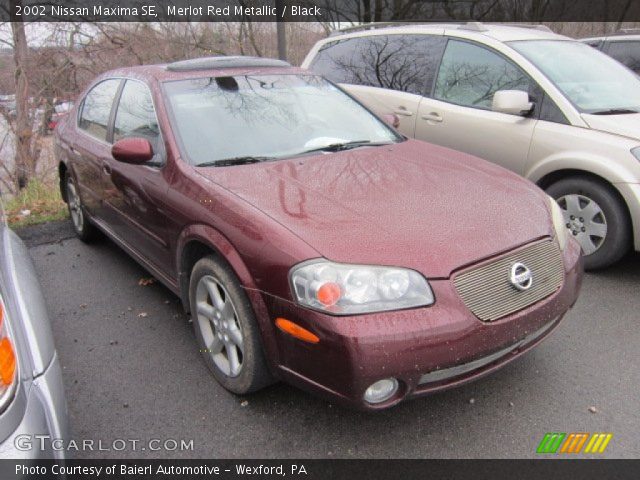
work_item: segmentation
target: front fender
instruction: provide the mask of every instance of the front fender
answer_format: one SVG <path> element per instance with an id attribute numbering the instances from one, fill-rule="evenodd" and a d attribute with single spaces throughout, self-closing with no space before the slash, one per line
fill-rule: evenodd
<path id="1" fill-rule="evenodd" d="M 261 334 L 263 345 L 271 371 L 275 374 L 278 361 L 278 351 L 274 335 L 274 327 L 271 320 L 261 292 L 257 287 L 250 272 L 238 251 L 224 235 L 210 225 L 194 224 L 186 227 L 181 233 L 178 239 L 176 251 L 176 264 L 178 268 L 178 280 L 180 287 L 181 299 L 186 312 L 189 308 L 189 272 L 185 271 L 183 255 L 186 246 L 191 242 L 196 241 L 210 248 L 227 261 L 237 276 L 252 305 Z"/>
<path id="2" fill-rule="evenodd" d="M 580 151 L 580 157 L 576 154 L 570 156 L 561 154 L 550 156 L 535 164 L 526 174 L 526 178 L 538 184 L 548 175 L 557 174 L 561 177 L 565 177 L 564 172 L 568 175 L 580 173 L 595 175 L 611 185 L 624 201 L 631 219 L 635 250 L 640 252 L 640 163 L 633 158 L 616 161 L 610 157 L 608 160 L 601 156 Z M 629 152 L 629 157 L 633 156 Z"/>
<path id="3" fill-rule="evenodd" d="M 635 183 L 639 182 L 640 167 L 637 160 L 630 158 L 624 161 L 618 161 L 614 158 L 603 156 L 589 152 L 559 152 L 534 163 L 525 174 L 525 178 L 537 183 L 545 177 L 550 174 L 566 170 L 581 171 L 598 176 L 614 185 L 618 183 Z M 632 157 L 630 151 L 628 157 Z"/>

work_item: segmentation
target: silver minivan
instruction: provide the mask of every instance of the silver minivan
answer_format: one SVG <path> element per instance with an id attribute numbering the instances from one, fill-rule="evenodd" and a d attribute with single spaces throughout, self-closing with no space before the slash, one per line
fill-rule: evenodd
<path id="1" fill-rule="evenodd" d="M 604 268 L 618 261 L 631 248 L 640 249 L 640 78 L 618 62 L 585 44 L 554 33 L 542 26 L 527 27 L 473 23 L 468 24 L 388 25 L 365 25 L 342 31 L 318 42 L 301 65 L 335 81 L 379 115 L 395 114 L 399 119 L 399 129 L 404 135 L 463 151 L 497 163 L 535 182 L 557 200 L 562 209 L 566 226 L 581 245 L 588 269 Z"/>

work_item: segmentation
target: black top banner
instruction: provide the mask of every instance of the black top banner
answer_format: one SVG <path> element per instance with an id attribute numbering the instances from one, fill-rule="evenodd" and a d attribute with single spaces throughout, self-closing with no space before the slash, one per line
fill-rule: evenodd
<path id="1" fill-rule="evenodd" d="M 295 22 L 319 21 L 324 22 L 366 22 L 405 21 L 414 22 L 447 21 L 522 22 L 623 22 L 640 21 L 640 2 L 633 0 L 382 0 L 0 0 L 0 21 L 61 22 L 235 22 L 243 21 L 270 22 L 280 21 Z"/>

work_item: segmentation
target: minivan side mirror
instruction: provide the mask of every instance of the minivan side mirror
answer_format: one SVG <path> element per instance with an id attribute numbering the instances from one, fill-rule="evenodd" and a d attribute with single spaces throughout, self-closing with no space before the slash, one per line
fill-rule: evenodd
<path id="1" fill-rule="evenodd" d="M 143 164 L 151 160 L 154 155 L 153 149 L 150 143 L 147 139 L 136 137 L 132 137 L 122 139 L 113 144 L 111 151 L 113 158 L 123 163 L 136 164 L 136 165 Z"/>
<path id="2" fill-rule="evenodd" d="M 493 95 L 492 109 L 493 111 L 503 113 L 523 116 L 529 114 L 535 105 L 529 101 L 529 95 L 527 92 L 519 90 L 499 90 Z"/>
<path id="3" fill-rule="evenodd" d="M 396 129 L 399 128 L 400 124 L 400 120 L 399 116 L 393 113 L 389 113 L 391 114 L 386 114 L 382 115 L 382 120 L 383 118 L 384 122 Z"/>

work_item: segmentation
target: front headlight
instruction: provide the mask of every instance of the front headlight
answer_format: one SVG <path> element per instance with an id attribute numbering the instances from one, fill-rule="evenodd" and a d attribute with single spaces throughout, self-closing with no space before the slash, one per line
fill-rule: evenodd
<path id="1" fill-rule="evenodd" d="M 561 250 L 564 250 L 567 241 L 568 235 L 568 229 L 566 226 L 566 222 L 562 210 L 558 204 L 556 200 L 549 196 L 548 196 L 553 224 L 558 242 Z"/>
<path id="2" fill-rule="evenodd" d="M 632 149 L 631 148 L 631 153 L 633 154 L 636 159 L 640 160 L 640 146 L 639 146 Z"/>
<path id="3" fill-rule="evenodd" d="M 426 279 L 416 271 L 408 269 L 389 267 L 341 264 L 323 260 L 305 262 L 291 269 L 290 279 L 294 297 L 300 305 L 326 312 L 333 315 L 349 315 L 393 310 L 432 305 L 434 301 L 434 296 Z"/>

